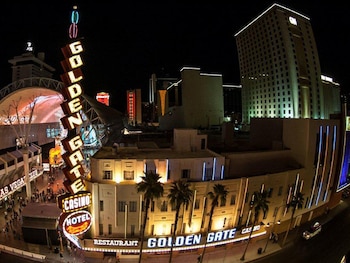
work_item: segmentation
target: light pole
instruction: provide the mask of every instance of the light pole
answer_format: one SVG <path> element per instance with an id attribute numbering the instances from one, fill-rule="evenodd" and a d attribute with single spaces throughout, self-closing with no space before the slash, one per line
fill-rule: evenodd
<path id="1" fill-rule="evenodd" d="M 280 208 L 285 206 L 286 205 L 282 205 L 275 208 L 274 221 L 272 223 L 272 227 L 268 237 L 267 236 L 267 240 L 264 248 L 263 253 L 265 252 L 268 244 L 269 238 L 271 235 L 271 233 L 274 233 L 275 225 L 276 225 L 276 221 L 278 214 Z M 279 219 L 277 222 L 278 225 L 282 223 L 281 222 Z M 269 223 L 268 222 L 267 227 L 269 227 Z"/>
<path id="2" fill-rule="evenodd" d="M 288 234 L 291 227 L 295 212 L 297 208 L 302 208 L 303 202 L 303 194 L 301 193 L 303 186 L 303 179 L 301 182 L 299 178 L 299 174 L 298 172 L 294 186 L 294 190 L 291 186 L 290 188 L 287 201 L 287 207 L 292 207 L 292 212 L 288 227 L 286 232 L 282 243 L 282 247 L 283 247 L 287 239 Z"/>
<path id="3" fill-rule="evenodd" d="M 245 259 L 245 255 L 249 244 L 254 227 L 254 221 L 253 221 L 250 231 L 247 243 L 243 254 L 241 258 L 239 259 L 242 261 L 246 260 Z M 253 193 L 252 198 L 250 202 L 249 217 L 248 216 L 247 224 L 249 223 L 251 214 L 253 210 L 255 203 L 255 193 L 254 195 Z"/>
<path id="4" fill-rule="evenodd" d="M 58 231 L 58 238 L 60 242 L 60 257 L 63 257 L 63 250 L 64 252 L 63 244 L 62 235 L 61 231 Z"/>

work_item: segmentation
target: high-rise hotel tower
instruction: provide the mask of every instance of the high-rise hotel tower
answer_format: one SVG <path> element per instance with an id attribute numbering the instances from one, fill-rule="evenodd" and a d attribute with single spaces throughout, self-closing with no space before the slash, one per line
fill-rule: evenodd
<path id="1" fill-rule="evenodd" d="M 320 64 L 315 40 L 309 18 L 302 14 L 278 4 L 274 4 L 235 34 L 238 52 L 242 91 L 242 114 L 243 122 L 249 124 L 251 118 L 269 117 L 276 118 L 304 118 L 323 119 L 329 117 L 324 115 L 324 97 L 321 76 Z"/>

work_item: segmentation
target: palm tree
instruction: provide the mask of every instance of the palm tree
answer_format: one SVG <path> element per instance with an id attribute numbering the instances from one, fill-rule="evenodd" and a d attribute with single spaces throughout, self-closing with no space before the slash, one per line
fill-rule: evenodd
<path id="1" fill-rule="evenodd" d="M 169 263 L 173 262 L 172 261 L 173 244 L 175 239 L 178 222 L 180 209 L 182 205 L 186 206 L 192 201 L 193 195 L 193 191 L 190 187 L 188 183 L 182 180 L 178 180 L 173 182 L 171 187 L 170 192 L 168 195 L 170 202 L 175 208 L 176 211 L 175 216 L 174 227 L 172 235 L 171 247 L 170 254 Z"/>
<path id="2" fill-rule="evenodd" d="M 208 226 L 207 233 L 209 233 L 211 229 L 212 223 L 212 218 L 214 213 L 215 207 L 217 207 L 219 205 L 219 201 L 220 199 L 221 203 L 225 203 L 228 192 L 228 190 L 226 190 L 226 186 L 225 186 L 221 184 L 215 184 L 213 187 L 213 191 L 208 193 L 208 197 L 212 200 L 211 204 L 211 208 L 210 210 Z M 204 256 L 206 248 L 207 242 L 207 238 L 206 236 L 205 243 L 202 254 L 200 257 L 200 262 L 202 263 Z"/>
<path id="3" fill-rule="evenodd" d="M 292 200 L 287 204 L 287 208 L 292 207 L 292 212 L 290 220 L 288 226 L 287 230 L 282 243 L 282 247 L 283 247 L 285 243 L 291 226 L 294 216 L 296 209 L 299 208 L 299 209 L 302 208 L 304 200 L 303 194 L 301 192 L 297 192 L 296 194 L 292 196 Z"/>
<path id="4" fill-rule="evenodd" d="M 152 201 L 159 198 L 164 195 L 163 194 L 164 190 L 163 185 L 164 184 L 160 182 L 161 177 L 157 174 L 151 171 L 151 172 L 144 173 L 146 174 L 140 178 L 143 180 L 136 185 L 137 189 L 137 193 L 142 192 L 144 193 L 144 203 L 145 201 L 144 208 L 145 212 L 143 220 L 143 223 L 141 227 L 141 243 L 139 259 L 139 263 L 141 262 L 142 256 L 143 243 L 147 221 L 149 208 Z"/>
<path id="5" fill-rule="evenodd" d="M 259 221 L 260 211 L 262 210 L 264 215 L 268 210 L 268 205 L 269 201 L 266 199 L 267 195 L 266 191 L 262 191 L 264 192 L 254 192 L 252 198 L 250 205 L 250 214 L 253 209 L 254 209 L 254 222 L 251 227 L 246 247 L 245 248 L 244 252 L 241 258 L 241 260 L 245 260 L 245 255 L 249 245 L 254 228 L 254 227 Z"/>

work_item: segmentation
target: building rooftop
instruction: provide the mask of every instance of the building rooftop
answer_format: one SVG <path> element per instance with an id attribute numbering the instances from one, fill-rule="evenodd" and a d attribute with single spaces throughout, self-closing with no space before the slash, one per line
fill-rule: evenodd
<path id="1" fill-rule="evenodd" d="M 99 159 L 162 159 L 169 158 L 173 159 L 180 158 L 198 158 L 215 157 L 220 155 L 209 150 L 191 151 L 185 151 L 187 152 L 171 150 L 171 148 L 165 149 L 140 149 L 137 147 L 103 147 L 98 151 L 96 152 L 92 158 Z"/>

